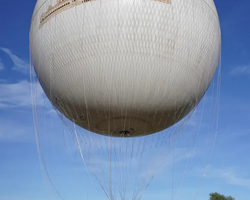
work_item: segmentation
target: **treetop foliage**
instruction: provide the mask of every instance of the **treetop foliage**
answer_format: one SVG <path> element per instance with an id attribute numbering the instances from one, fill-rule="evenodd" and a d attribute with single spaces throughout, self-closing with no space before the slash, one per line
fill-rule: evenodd
<path id="1" fill-rule="evenodd" d="M 210 193 L 210 197 L 209 200 L 234 200 L 236 199 L 230 196 L 227 196 L 220 194 L 216 192 L 214 193 Z"/>

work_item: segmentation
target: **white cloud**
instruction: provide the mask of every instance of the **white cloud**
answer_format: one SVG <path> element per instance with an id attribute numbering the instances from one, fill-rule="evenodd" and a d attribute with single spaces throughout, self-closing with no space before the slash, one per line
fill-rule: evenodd
<path id="1" fill-rule="evenodd" d="M 28 62 L 20 58 L 14 54 L 13 54 L 11 50 L 7 48 L 0 47 L 0 51 L 1 50 L 7 54 L 11 59 L 14 64 L 13 68 L 11 69 L 24 73 L 29 73 L 30 65 Z M 1 62 L 0 65 L 1 67 Z"/>
<path id="2" fill-rule="evenodd" d="M 0 83 L 0 108 L 22 107 L 32 106 L 31 95 L 31 83 L 25 80 L 26 81 L 22 81 L 15 83 Z M 46 98 L 42 89 L 39 83 L 35 82 L 33 86 L 34 87 L 36 88 L 36 95 L 35 93 L 33 97 L 36 99 L 36 105 L 44 105 L 44 102 Z"/>
<path id="3" fill-rule="evenodd" d="M 235 68 L 234 68 L 230 71 L 230 75 L 236 76 L 237 75 L 250 75 L 250 65 L 245 65 L 247 66 L 239 66 Z"/>
<path id="4" fill-rule="evenodd" d="M 5 68 L 3 63 L 2 62 L 0 58 L 0 70 L 3 70 Z"/>

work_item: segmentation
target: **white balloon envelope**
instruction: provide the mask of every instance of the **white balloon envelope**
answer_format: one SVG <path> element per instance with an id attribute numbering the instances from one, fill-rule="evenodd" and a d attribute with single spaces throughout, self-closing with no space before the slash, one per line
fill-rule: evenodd
<path id="1" fill-rule="evenodd" d="M 219 20 L 213 0 L 84 0 L 38 0 L 33 15 L 30 33 L 30 49 L 34 68 L 40 83 L 51 102 L 60 112 L 72 121 L 83 128 L 99 134 L 126 137 L 130 137 L 151 134 L 165 129 L 176 123 L 188 114 L 199 102 L 206 91 L 215 73 L 220 53 L 221 41 Z"/>

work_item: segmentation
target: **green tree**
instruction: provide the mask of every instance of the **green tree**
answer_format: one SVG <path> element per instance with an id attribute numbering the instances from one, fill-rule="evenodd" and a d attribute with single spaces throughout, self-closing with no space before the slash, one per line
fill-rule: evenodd
<path id="1" fill-rule="evenodd" d="M 234 200 L 236 199 L 230 196 L 227 196 L 220 194 L 216 192 L 214 193 L 210 193 L 210 197 L 209 200 Z"/>

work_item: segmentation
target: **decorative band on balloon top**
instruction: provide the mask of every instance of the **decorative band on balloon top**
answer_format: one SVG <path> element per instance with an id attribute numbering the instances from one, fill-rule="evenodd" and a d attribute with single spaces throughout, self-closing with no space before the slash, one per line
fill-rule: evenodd
<path id="1" fill-rule="evenodd" d="M 52 6 L 50 5 L 47 12 L 43 13 L 40 19 L 40 23 L 39 28 L 41 28 L 45 23 L 58 14 L 68 9 L 82 4 L 85 3 L 92 1 L 98 1 L 96 0 L 58 0 L 56 5 L 54 6 Z M 152 0 L 154 1 L 163 2 L 161 3 L 171 4 L 171 0 Z"/>

